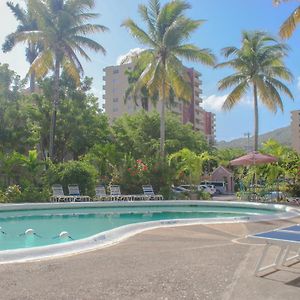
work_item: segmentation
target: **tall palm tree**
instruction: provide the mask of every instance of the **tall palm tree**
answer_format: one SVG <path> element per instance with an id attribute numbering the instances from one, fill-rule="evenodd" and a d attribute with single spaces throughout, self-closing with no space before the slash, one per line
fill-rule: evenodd
<path id="1" fill-rule="evenodd" d="M 165 106 L 172 89 L 178 98 L 190 101 L 192 94 L 191 82 L 186 69 L 183 65 L 179 58 L 202 62 L 207 65 L 215 65 L 215 58 L 209 49 L 201 49 L 191 44 L 185 44 L 185 42 L 190 36 L 203 22 L 202 20 L 193 20 L 185 16 L 186 10 L 192 8 L 187 2 L 182 0 L 174 0 L 169 2 L 162 6 L 159 0 L 149 0 L 148 6 L 140 5 L 138 11 L 147 27 L 147 31 L 138 26 L 132 19 L 125 20 L 123 24 L 135 38 L 147 48 L 140 53 L 134 63 L 143 69 L 143 70 L 135 85 L 136 94 L 144 86 L 146 86 L 151 96 L 158 92 L 159 98 L 161 102 L 160 145 L 160 154 L 162 158 L 165 156 L 164 148 L 165 138 Z"/>
<path id="2" fill-rule="evenodd" d="M 292 13 L 284 22 L 281 26 L 280 28 L 280 32 L 279 33 L 282 38 L 286 39 L 290 38 L 293 33 L 295 30 L 297 25 L 300 21 L 300 6 L 298 6 Z M 284 1 L 285 2 L 291 1 L 289 0 L 273 0 L 273 2 L 276 6 L 277 5 Z"/>
<path id="3" fill-rule="evenodd" d="M 216 67 L 233 67 L 237 72 L 219 81 L 219 90 L 224 90 L 230 87 L 235 88 L 227 97 L 223 105 L 223 110 L 229 110 L 239 102 L 247 93 L 251 88 L 253 91 L 254 117 L 254 150 L 258 151 L 258 98 L 270 110 L 275 113 L 279 107 L 283 112 L 283 102 L 279 92 L 282 92 L 293 100 L 293 95 L 285 84 L 280 81 L 280 78 L 289 82 L 292 80 L 292 75 L 289 70 L 285 67 L 283 60 L 287 53 L 287 45 L 279 43 L 273 38 L 262 32 L 254 31 L 256 32 L 242 32 L 242 43 L 241 48 L 229 47 L 222 49 L 223 55 L 227 58 L 231 58 L 226 62 L 218 64 Z"/>
<path id="4" fill-rule="evenodd" d="M 84 48 L 105 54 L 105 50 L 100 44 L 85 35 L 97 32 L 103 32 L 107 30 L 106 26 L 87 23 L 85 22 L 98 16 L 99 15 L 88 11 L 95 7 L 95 0 L 27 0 L 28 7 L 33 13 L 37 21 L 38 30 L 31 30 L 19 32 L 14 34 L 15 40 L 19 42 L 24 41 L 37 42 L 41 44 L 43 49 L 31 65 L 29 72 L 35 72 L 37 77 L 44 77 L 49 71 L 53 71 L 54 76 L 53 95 L 52 103 L 53 105 L 50 132 L 49 155 L 52 160 L 55 154 L 54 149 L 54 144 L 56 121 L 57 110 L 59 102 L 59 82 L 62 67 L 79 85 L 80 81 L 80 77 L 83 73 L 83 68 L 77 54 L 77 52 L 87 60 L 91 60 Z"/>
<path id="5" fill-rule="evenodd" d="M 14 4 L 14 3 L 10 1 L 6 3 L 12 12 L 19 23 L 19 24 L 15 32 L 7 36 L 2 46 L 2 51 L 5 53 L 10 51 L 14 48 L 16 44 L 15 35 L 20 32 L 37 30 L 37 23 L 35 19 L 33 19 L 32 13 L 28 10 L 21 8 L 18 4 Z M 39 43 L 28 41 L 26 49 L 26 59 L 31 65 L 38 55 L 41 49 L 41 45 Z M 35 92 L 35 75 L 33 71 L 30 76 L 30 92 Z"/>

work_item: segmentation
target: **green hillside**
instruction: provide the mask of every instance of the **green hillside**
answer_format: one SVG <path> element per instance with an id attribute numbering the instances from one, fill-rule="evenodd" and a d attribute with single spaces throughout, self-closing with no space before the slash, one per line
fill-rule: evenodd
<path id="1" fill-rule="evenodd" d="M 276 140 L 281 143 L 286 145 L 291 146 L 291 129 L 289 125 L 288 127 L 286 127 L 280 128 L 270 132 L 263 134 L 259 136 L 259 142 L 260 144 L 270 139 L 272 139 Z M 242 138 L 238 139 L 235 139 L 231 141 L 223 141 L 217 142 L 217 148 L 240 148 L 247 149 L 248 142 L 248 138 Z M 250 137 L 249 143 L 251 147 L 253 144 L 253 137 Z"/>

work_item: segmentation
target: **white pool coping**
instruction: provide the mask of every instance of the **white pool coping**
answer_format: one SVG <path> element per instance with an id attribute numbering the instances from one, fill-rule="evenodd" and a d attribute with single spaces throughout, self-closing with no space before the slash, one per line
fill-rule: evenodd
<path id="1" fill-rule="evenodd" d="M 90 237 L 61 244 L 56 244 L 45 246 L 0 251 L 0 264 L 17 263 L 29 262 L 68 256 L 75 254 L 96 250 L 116 244 L 130 237 L 147 230 L 165 227 L 185 226 L 190 225 L 210 224 L 231 223 L 254 222 L 293 218 L 300 215 L 300 209 L 294 207 L 277 204 L 258 203 L 248 202 L 209 201 L 189 200 L 179 200 L 173 201 L 141 201 L 119 202 L 93 202 L 61 203 L 7 204 L 0 205 L 0 211 L 48 209 L 94 207 L 115 207 L 146 206 L 153 205 L 157 206 L 174 205 L 195 205 L 237 207 L 247 207 L 252 208 L 278 210 L 278 213 L 270 215 L 257 215 L 246 217 L 220 218 L 194 219 L 178 219 L 144 222 L 125 225 L 117 228 L 99 233 Z"/>

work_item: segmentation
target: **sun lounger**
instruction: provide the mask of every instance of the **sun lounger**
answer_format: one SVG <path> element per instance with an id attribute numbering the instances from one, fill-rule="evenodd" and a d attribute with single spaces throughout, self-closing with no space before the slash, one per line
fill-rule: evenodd
<path id="1" fill-rule="evenodd" d="M 256 267 L 255 274 L 257 276 L 262 276 L 258 273 L 269 270 L 266 274 L 279 270 L 283 266 L 287 266 L 288 262 L 293 261 L 293 263 L 300 261 L 300 224 L 291 226 L 270 231 L 260 233 L 250 236 L 250 237 L 264 240 L 266 243 L 266 245 Z M 280 248 L 280 250 L 273 264 L 267 266 L 263 266 L 263 263 L 267 255 L 268 251 L 272 246 L 276 246 Z M 289 257 L 289 253 L 292 251 L 297 254 Z"/>
<path id="2" fill-rule="evenodd" d="M 101 185 L 97 185 L 99 186 L 96 186 L 95 190 L 96 194 L 94 200 L 97 201 L 102 201 L 111 200 L 111 196 L 106 194 L 105 186 Z"/>
<path id="3" fill-rule="evenodd" d="M 131 195 L 122 195 L 121 193 L 120 186 L 118 185 L 112 185 L 111 184 L 110 189 L 111 200 L 116 201 L 131 201 L 133 200 L 133 196 Z"/>
<path id="4" fill-rule="evenodd" d="M 56 184 L 52 185 L 52 191 L 53 193 L 51 197 L 50 196 L 50 201 L 53 202 L 68 202 L 75 201 L 75 198 L 72 196 L 68 196 L 64 194 L 63 188 L 61 184 Z"/>
<path id="5" fill-rule="evenodd" d="M 69 186 L 68 184 L 69 195 L 74 197 L 75 199 L 75 201 L 89 201 L 91 200 L 89 196 L 84 196 L 80 195 L 80 193 L 79 188 L 77 184 L 70 184 Z"/>
<path id="6" fill-rule="evenodd" d="M 154 192 L 152 185 L 144 185 L 142 186 L 144 195 L 146 198 L 146 200 L 163 200 L 163 196 L 161 195 L 156 195 Z"/>

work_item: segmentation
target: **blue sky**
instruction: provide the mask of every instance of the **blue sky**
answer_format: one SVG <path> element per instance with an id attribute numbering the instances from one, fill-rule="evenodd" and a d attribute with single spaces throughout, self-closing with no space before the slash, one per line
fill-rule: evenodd
<path id="1" fill-rule="evenodd" d="M 189 41 L 203 48 L 210 48 L 217 56 L 221 63 L 220 49 L 227 46 L 239 46 L 241 42 L 241 30 L 263 30 L 277 36 L 280 25 L 300 3 L 294 0 L 274 8 L 271 0 L 189 0 L 193 8 L 187 13 L 191 18 L 207 20 L 203 26 L 191 37 Z M 129 34 L 126 29 L 120 26 L 123 20 L 129 17 L 142 24 L 137 12 L 138 4 L 142 3 L 146 4 L 148 0 L 96 0 L 96 6 L 95 10 L 102 15 L 95 21 L 110 28 L 110 32 L 98 34 L 92 37 L 103 45 L 107 51 L 107 56 L 91 53 L 92 62 L 83 62 L 86 75 L 94 78 L 93 90 L 102 103 L 103 68 L 110 65 L 115 65 L 119 57 L 125 54 L 131 49 L 142 47 Z M 244 133 L 253 131 L 253 120 L 251 94 L 247 95 L 243 101 L 232 110 L 228 112 L 221 111 L 220 107 L 230 90 L 220 93 L 217 89 L 217 81 L 233 72 L 231 69 L 217 70 L 205 67 L 199 64 L 184 62 L 187 66 L 195 68 L 203 74 L 203 89 L 204 107 L 216 113 L 217 118 L 217 140 L 229 140 L 235 138 L 242 137 Z M 284 97 L 285 111 L 282 115 L 280 111 L 275 115 L 261 106 L 260 111 L 260 134 L 278 128 L 289 125 L 290 121 L 290 110 L 300 109 L 300 30 L 296 30 L 292 38 L 287 42 L 291 49 L 289 56 L 286 60 L 287 65 L 293 73 L 295 78 L 293 83 L 289 85 L 295 97 L 294 102 Z M 24 47 L 19 46 L 8 54 L 0 53 L 0 63 L 10 63 L 11 68 L 24 77 L 29 67 L 24 58 Z M 0 28 L 0 44 L 4 39 L 5 35 L 15 30 L 16 22 L 5 5 L 6 1 L 0 0 L 1 23 L 7 25 Z M 24 0 L 12 1 L 22 4 Z"/>

